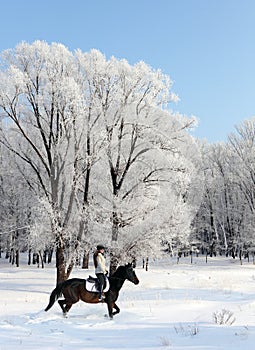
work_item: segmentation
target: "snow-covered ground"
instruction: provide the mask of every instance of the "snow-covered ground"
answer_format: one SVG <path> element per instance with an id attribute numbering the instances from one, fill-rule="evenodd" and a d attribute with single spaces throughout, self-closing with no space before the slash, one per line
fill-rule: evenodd
<path id="1" fill-rule="evenodd" d="M 214 258 L 205 263 L 205 258 L 195 258 L 192 265 L 186 260 L 181 259 L 177 266 L 176 260 L 166 259 L 151 263 L 148 273 L 138 266 L 136 272 L 141 284 L 136 286 L 126 281 L 120 293 L 118 304 L 122 312 L 112 320 L 106 317 L 106 304 L 92 305 L 81 302 L 74 305 L 67 318 L 63 318 L 58 302 L 47 313 L 43 311 L 48 303 L 49 295 L 54 287 L 55 279 L 55 268 L 47 265 L 45 269 L 39 269 L 34 266 L 29 267 L 24 264 L 19 268 L 12 267 L 2 258 L 0 262 L 0 350 L 39 349 L 81 349 L 85 350 L 120 349 L 154 350 L 159 349 L 192 350 L 233 350 L 238 349 L 253 350 L 255 346 L 255 265 L 246 262 L 241 266 L 238 260 L 228 260 L 224 258 Z M 93 269 L 88 271 L 76 268 L 71 277 L 86 277 L 89 273 L 93 274 Z"/>

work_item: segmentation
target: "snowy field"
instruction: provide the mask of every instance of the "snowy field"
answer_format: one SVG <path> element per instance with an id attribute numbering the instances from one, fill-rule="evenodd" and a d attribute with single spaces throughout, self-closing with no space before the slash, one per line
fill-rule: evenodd
<path id="1" fill-rule="evenodd" d="M 106 317 L 106 304 L 92 305 L 81 302 L 74 305 L 67 318 L 63 318 L 58 302 L 47 313 L 43 311 L 48 303 L 50 293 L 54 287 L 55 279 L 55 268 L 47 265 L 44 270 L 22 264 L 20 268 L 12 267 L 2 257 L 0 264 L 0 350 L 39 349 L 81 349 L 85 350 L 120 349 L 152 350 L 159 349 L 192 350 L 233 350 L 238 349 L 253 350 L 255 346 L 255 265 L 245 262 L 241 267 L 239 261 L 218 258 L 214 258 L 205 263 L 205 258 L 195 258 L 193 264 L 181 259 L 177 266 L 176 260 L 165 260 L 152 263 L 148 273 L 138 266 L 136 272 L 141 284 L 136 286 L 126 281 L 121 291 L 118 304 L 122 312 L 112 320 Z M 76 268 L 70 277 L 85 277 L 94 270 L 88 271 Z"/>

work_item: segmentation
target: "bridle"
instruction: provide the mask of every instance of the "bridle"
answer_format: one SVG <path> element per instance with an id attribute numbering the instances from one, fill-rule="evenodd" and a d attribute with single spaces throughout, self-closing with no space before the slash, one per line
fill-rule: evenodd
<path id="1" fill-rule="evenodd" d="M 133 282 L 133 278 L 129 278 L 132 277 L 130 275 L 132 274 L 130 272 L 126 270 L 126 273 L 127 277 L 126 278 L 122 278 L 118 277 L 110 276 L 111 279 L 115 279 L 122 280 L 128 279 L 129 281 Z M 129 270 L 132 271 L 133 273 L 133 270 Z"/>

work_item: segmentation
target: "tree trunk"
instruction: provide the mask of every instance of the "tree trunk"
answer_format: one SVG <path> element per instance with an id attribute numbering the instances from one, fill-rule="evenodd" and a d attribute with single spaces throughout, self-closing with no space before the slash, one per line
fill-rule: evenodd
<path id="1" fill-rule="evenodd" d="M 118 257 L 114 254 L 116 253 L 111 253 L 110 260 L 110 276 L 114 275 L 113 274 L 117 269 L 119 261 Z"/>
<path id="2" fill-rule="evenodd" d="M 31 260 L 32 262 L 31 255 L 31 249 L 29 249 L 28 256 L 28 265 L 31 265 Z"/>
<path id="3" fill-rule="evenodd" d="M 53 249 L 49 249 L 48 252 L 48 258 L 47 262 L 49 265 L 52 261 L 53 251 Z"/>
<path id="4" fill-rule="evenodd" d="M 17 249 L 15 253 L 15 258 L 16 266 L 19 267 L 19 249 Z"/>
<path id="5" fill-rule="evenodd" d="M 86 251 L 85 249 L 82 262 L 82 269 L 88 269 L 89 267 L 89 251 Z"/>
<path id="6" fill-rule="evenodd" d="M 43 252 L 43 263 L 46 263 L 47 261 L 47 256 L 48 252 L 49 251 L 45 250 Z"/>
<path id="7" fill-rule="evenodd" d="M 43 256 L 41 251 L 39 251 L 39 255 L 41 262 L 41 266 L 43 270 L 44 266 L 44 262 L 45 264 L 44 257 L 45 256 Z M 38 266 L 39 268 L 39 265 Z"/>
<path id="8" fill-rule="evenodd" d="M 65 265 L 64 248 L 62 247 L 57 247 L 56 252 L 56 259 L 57 277 L 57 284 L 59 284 L 61 282 L 65 281 L 67 277 L 66 276 Z"/>
<path id="9" fill-rule="evenodd" d="M 119 220 L 116 205 L 115 207 L 115 203 L 113 206 L 112 217 L 112 240 L 113 242 L 117 242 L 118 238 L 119 228 Z"/>
<path id="10" fill-rule="evenodd" d="M 148 271 L 149 259 L 149 257 L 146 257 L 146 263 L 145 270 Z"/>
<path id="11" fill-rule="evenodd" d="M 118 266 L 119 261 L 118 257 L 116 253 L 117 253 L 114 249 L 115 246 L 117 242 L 118 238 L 119 229 L 119 225 L 118 214 L 117 214 L 115 206 L 113 207 L 112 220 L 112 248 L 113 248 L 110 255 L 110 276 L 115 272 Z"/>
<path id="12" fill-rule="evenodd" d="M 33 264 L 35 265 L 39 263 L 39 257 L 38 253 L 33 253 Z"/>

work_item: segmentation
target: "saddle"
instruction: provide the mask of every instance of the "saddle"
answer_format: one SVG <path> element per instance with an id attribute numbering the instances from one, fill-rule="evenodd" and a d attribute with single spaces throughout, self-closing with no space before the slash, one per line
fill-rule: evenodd
<path id="1" fill-rule="evenodd" d="M 86 279 L 85 280 L 85 289 L 90 292 L 99 292 L 99 288 L 98 290 L 99 284 L 98 279 L 89 275 L 90 276 Z M 109 281 L 110 280 L 106 277 L 105 279 L 105 283 L 104 287 L 103 292 L 107 292 L 108 291 L 110 286 Z"/>
<path id="2" fill-rule="evenodd" d="M 90 274 L 89 277 L 85 280 L 89 282 L 89 283 L 93 283 L 98 284 L 98 279 L 96 277 L 92 277 Z"/>

